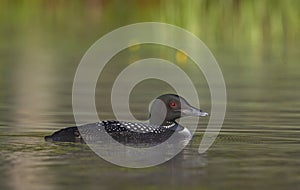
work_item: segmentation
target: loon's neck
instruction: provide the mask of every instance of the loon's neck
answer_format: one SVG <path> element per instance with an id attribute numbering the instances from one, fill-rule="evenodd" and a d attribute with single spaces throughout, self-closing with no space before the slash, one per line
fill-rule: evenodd
<path id="1" fill-rule="evenodd" d="M 173 126 L 178 125 L 177 122 L 173 121 L 166 121 L 160 122 L 156 119 L 153 119 L 152 117 L 150 117 L 149 124 L 151 125 L 164 127 L 168 128 L 175 127 Z"/>

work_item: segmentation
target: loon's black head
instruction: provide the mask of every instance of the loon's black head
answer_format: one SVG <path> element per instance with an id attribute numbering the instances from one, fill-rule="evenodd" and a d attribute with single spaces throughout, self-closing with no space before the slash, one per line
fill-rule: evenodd
<path id="1" fill-rule="evenodd" d="M 150 124 L 161 125 L 168 125 L 168 123 L 173 123 L 177 119 L 184 116 L 206 116 L 209 114 L 205 112 L 204 112 L 200 109 L 198 109 L 192 106 L 183 98 L 177 95 L 173 94 L 166 94 L 158 97 L 154 100 L 151 106 L 150 113 Z"/>

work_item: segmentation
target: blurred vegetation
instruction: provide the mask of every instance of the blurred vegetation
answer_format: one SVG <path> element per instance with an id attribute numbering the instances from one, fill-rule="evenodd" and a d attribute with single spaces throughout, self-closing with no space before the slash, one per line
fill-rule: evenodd
<path id="1" fill-rule="evenodd" d="M 20 0 L 15 1 L 5 0 L 1 0 L 0 13 L 0 20 L 1 24 L 0 28 L 1 50 L 10 46 L 11 48 L 24 47 L 28 48 L 28 44 L 24 42 L 24 38 L 30 38 L 31 43 L 38 43 L 39 46 L 49 45 L 56 46 L 63 49 L 76 48 L 77 44 L 87 45 L 111 30 L 124 25 L 137 22 L 148 21 L 156 21 L 169 23 L 177 25 L 187 29 L 194 33 L 207 44 L 226 46 L 253 48 L 262 47 L 266 47 L 275 49 L 286 48 L 293 46 L 300 41 L 299 36 L 300 27 L 299 23 L 300 17 L 300 1 L 294 0 L 262 0 L 258 1 L 244 0 L 191 0 L 187 1 L 181 0 L 131 0 L 127 1 L 115 0 L 104 0 L 100 1 L 94 0 L 74 0 L 70 1 L 56 0 L 34 0 L 30 1 Z M 62 41 L 57 44 L 58 39 Z"/>

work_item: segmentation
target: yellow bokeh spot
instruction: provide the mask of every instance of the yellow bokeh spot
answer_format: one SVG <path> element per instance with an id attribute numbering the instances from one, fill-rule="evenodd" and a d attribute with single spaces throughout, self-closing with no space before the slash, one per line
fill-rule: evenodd
<path id="1" fill-rule="evenodd" d="M 129 50 L 129 51 L 134 52 L 139 50 L 140 48 L 140 44 L 138 44 L 137 43 L 139 42 L 136 40 L 130 40 L 128 44 Z M 136 46 L 135 44 L 136 44 L 137 44 Z"/>
<path id="2" fill-rule="evenodd" d="M 181 51 L 177 51 L 176 54 L 176 60 L 178 64 L 185 64 L 187 62 L 188 58 L 187 54 L 186 53 Z"/>

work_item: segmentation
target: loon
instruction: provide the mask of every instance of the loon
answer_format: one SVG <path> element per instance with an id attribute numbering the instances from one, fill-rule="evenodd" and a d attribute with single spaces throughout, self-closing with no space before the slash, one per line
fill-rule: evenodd
<path id="1" fill-rule="evenodd" d="M 80 126 L 68 127 L 55 132 L 49 136 L 45 136 L 45 141 L 60 142 L 78 142 L 85 143 L 84 139 L 88 138 L 91 141 L 99 141 L 99 133 L 103 132 L 109 134 L 112 138 L 120 143 L 125 144 L 158 144 L 165 141 L 175 133 L 177 133 L 184 136 L 190 140 L 191 136 L 191 132 L 186 128 L 178 124 L 175 120 L 184 116 L 196 116 L 200 117 L 209 115 L 207 113 L 190 105 L 184 98 L 174 94 L 165 94 L 156 98 L 153 102 L 150 109 L 150 118 L 149 123 L 140 123 L 119 121 L 111 120 L 82 125 Z"/>

